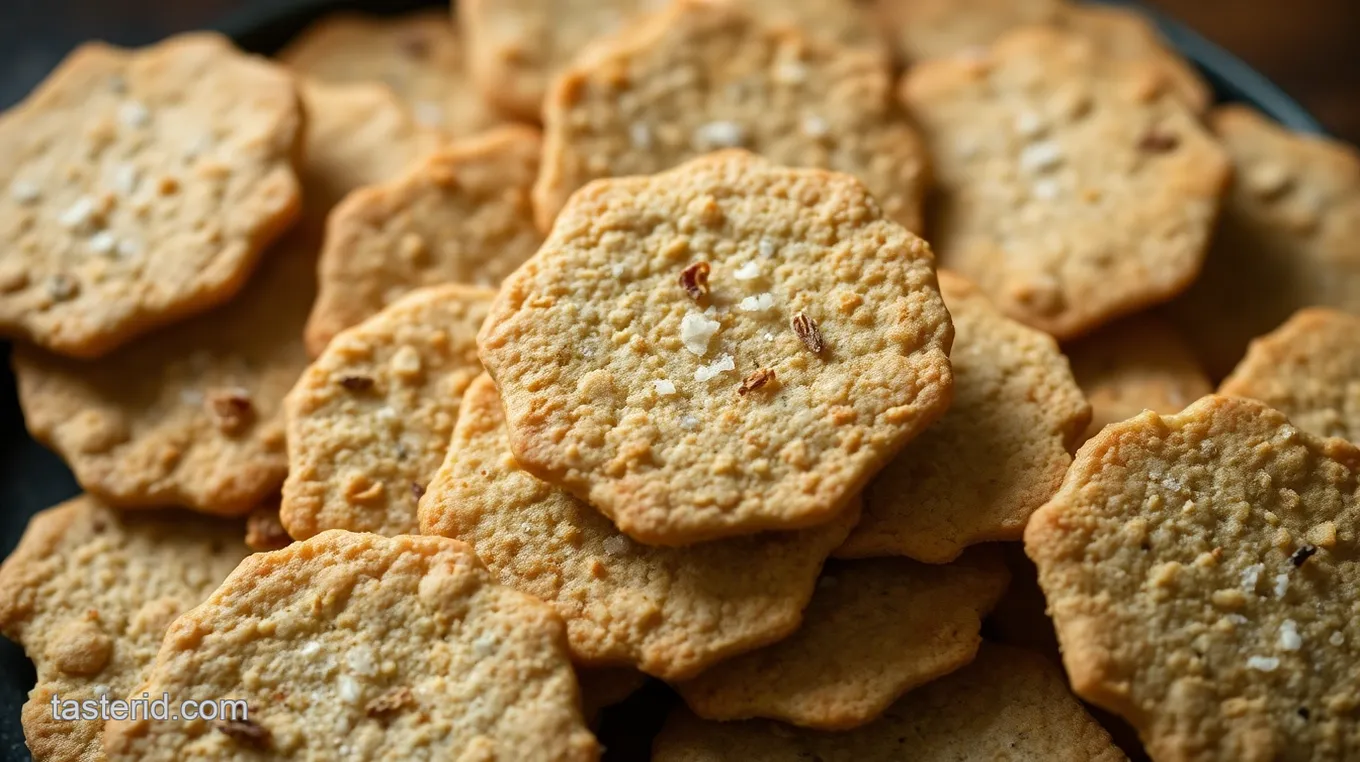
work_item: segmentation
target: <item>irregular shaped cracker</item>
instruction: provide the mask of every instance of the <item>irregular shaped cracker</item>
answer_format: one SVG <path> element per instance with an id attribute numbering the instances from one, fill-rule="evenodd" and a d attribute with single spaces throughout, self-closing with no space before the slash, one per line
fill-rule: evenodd
<path id="1" fill-rule="evenodd" d="M 1221 394 L 1254 398 L 1285 414 L 1303 430 L 1318 436 L 1343 438 L 1353 442 L 1360 441 L 1360 346 L 1356 343 L 1360 332 L 1360 317 L 1326 308 L 1308 308 L 1300 311 L 1274 331 L 1253 341 L 1244 359 L 1219 388 Z"/>
<path id="2" fill-rule="evenodd" d="M 415 291 L 359 325 L 340 334 L 300 378 L 285 400 L 290 473 L 284 483 L 280 519 L 290 535 L 303 540 L 330 528 L 390 535 L 415 533 L 417 502 L 443 459 L 465 389 L 483 371 L 477 358 L 476 335 L 495 295 L 493 290 L 448 284 Z"/>
<path id="3" fill-rule="evenodd" d="M 457 9 L 469 43 L 468 63 L 471 76 L 484 97 L 518 119 L 535 122 L 540 119 L 542 102 L 551 82 L 589 42 L 617 31 L 636 15 L 663 4 L 665 0 L 467 0 Z"/>
<path id="4" fill-rule="evenodd" d="M 978 49 L 992 44 L 1005 33 L 1024 25 L 1058 21 L 1065 9 L 1065 0 L 873 0 L 872 6 L 882 22 L 901 59 L 912 62 L 974 52 Z"/>
<path id="5" fill-rule="evenodd" d="M 1195 68 L 1171 48 L 1148 17 L 1136 8 L 1085 2 L 1067 4 L 1058 20 L 1060 26 L 1087 38 L 1106 55 L 1118 60 L 1152 63 L 1160 69 L 1172 90 L 1197 114 L 1207 112 L 1214 100 L 1212 89 Z"/>
<path id="6" fill-rule="evenodd" d="M 676 688 L 694 713 L 709 720 L 736 720 L 763 717 L 821 730 L 848 730 L 873 721 L 905 693 L 971 663 L 982 641 L 979 630 L 983 618 L 1004 592 L 1009 576 L 998 552 L 991 548 L 974 551 L 951 565 L 930 566 L 903 559 L 877 559 L 829 566 L 819 580 L 818 589 L 804 614 L 805 624 L 788 639 L 722 663 Z"/>
<path id="7" fill-rule="evenodd" d="M 52 702 L 96 700 L 103 695 L 115 700 L 131 693 L 152 661 L 168 625 L 181 613 L 203 601 L 250 551 L 241 543 L 242 524 L 170 512 L 132 516 L 118 513 L 90 496 L 82 496 L 35 514 L 18 546 L 0 568 L 0 632 L 22 645 L 37 669 L 38 681 L 21 712 L 26 744 L 36 760 L 103 760 L 99 742 L 104 721 L 54 719 Z"/>
<path id="8" fill-rule="evenodd" d="M 86 358 L 104 355 L 135 337 L 225 303 L 242 289 L 266 247 L 291 225 L 299 213 L 300 193 L 293 166 L 299 160 L 302 119 L 296 88 L 286 72 L 236 50 L 222 35 L 193 32 L 133 52 L 93 42 L 76 49 L 25 102 L 0 116 L 0 153 L 7 157 L 0 174 L 0 237 L 7 245 L 0 267 L 0 331 L 65 355 Z"/>
<path id="9" fill-rule="evenodd" d="M 540 142 L 537 132 L 527 128 L 507 127 L 456 144 L 432 154 L 398 178 L 354 192 L 332 212 L 319 266 L 319 293 L 306 329 L 308 350 L 316 357 L 337 333 L 359 323 L 415 288 L 456 282 L 493 287 L 535 252 L 542 239 L 533 224 L 529 194 L 538 170 Z"/>
<path id="10" fill-rule="evenodd" d="M 1093 414 L 1083 438 L 1089 439 L 1107 425 L 1133 417 L 1145 409 L 1164 414 L 1176 413 L 1197 399 L 1212 392 L 1213 388 L 1193 352 L 1173 325 L 1158 316 L 1144 314 L 1122 320 L 1066 348 L 1074 376 L 1092 406 Z"/>
<path id="11" fill-rule="evenodd" d="M 598 746 L 582 721 L 575 677 L 568 659 L 561 620 L 542 602 L 496 584 L 467 545 L 443 538 L 406 536 L 391 538 L 333 530 L 281 550 L 251 556 L 202 604 L 173 622 L 145 682 L 135 692 L 168 693 L 182 701 L 230 698 L 247 701 L 251 709 L 245 728 L 200 720 L 109 722 L 103 738 L 110 762 L 180 760 L 191 755 L 269 760 L 339 756 L 367 760 L 510 760 L 563 762 L 598 759 Z"/>
<path id="12" fill-rule="evenodd" d="M 1054 340 L 1003 316 L 974 285 L 952 273 L 940 271 L 940 287 L 957 332 L 951 356 L 954 379 L 954 402 L 943 418 L 914 440 L 871 481 L 865 492 L 865 510 L 862 520 L 835 555 L 847 558 L 904 555 L 930 563 L 949 563 L 967 546 L 982 542 L 1020 539 L 1027 518 L 1057 490 L 1092 412 Z"/>
<path id="13" fill-rule="evenodd" d="M 798 628 L 802 611 L 812 597 L 817 575 L 827 554 L 845 537 L 859 512 L 854 508 L 827 526 L 786 533 L 770 533 L 679 548 L 648 547 L 631 541 L 593 508 L 521 470 L 510 455 L 508 434 L 499 398 L 488 376 L 481 377 L 468 388 L 445 462 L 420 503 L 421 533 L 453 537 L 471 544 L 501 582 L 550 602 L 565 619 L 574 659 L 586 665 L 630 664 L 647 673 L 671 680 L 689 678 L 722 659 L 780 640 Z"/>
<path id="14" fill-rule="evenodd" d="M 1323 305 L 1360 315 L 1360 156 L 1354 147 L 1327 138 L 1293 133 L 1243 106 L 1223 106 L 1211 115 L 1211 128 L 1231 157 L 1237 173 L 1201 277 L 1173 306 L 1172 314 L 1215 380 L 1225 377 L 1246 352 L 1249 341 L 1276 328 L 1300 308 Z"/>
<path id="15" fill-rule="evenodd" d="M 1171 417 L 1149 412 L 1106 428 L 1081 449 L 1059 493 L 1031 519 L 1025 538 L 1027 552 L 1035 562 L 1076 693 L 1125 717 L 1138 729 L 1153 758 L 1169 760 L 1347 759 L 1360 754 L 1360 506 L 1360 451 L 1346 442 L 1303 434 L 1280 413 L 1252 400 L 1210 395 Z"/>
<path id="16" fill-rule="evenodd" d="M 572 193 L 596 178 L 658 173 L 720 148 L 743 147 L 784 165 L 832 169 L 854 175 L 867 185 L 889 217 L 915 232 L 921 230 L 921 205 L 927 179 L 924 147 L 894 101 L 890 70 L 883 56 L 815 40 L 793 28 L 769 26 L 739 4 L 678 0 L 664 11 L 647 18 L 629 33 L 597 47 L 557 80 L 546 101 L 543 167 L 533 193 L 539 229 L 547 230 Z"/>
<path id="17" fill-rule="evenodd" d="M 277 57 L 284 65 L 306 77 L 335 84 L 379 82 L 391 88 L 421 125 L 438 130 L 451 137 L 468 136 L 506 121 L 480 96 L 464 68 L 464 46 L 446 8 L 382 17 L 340 11 L 322 17 L 293 39 Z"/>
<path id="18" fill-rule="evenodd" d="M 653 762 L 785 762 L 808 759 L 829 762 L 957 762 L 961 760 L 1007 760 L 1011 762 L 1114 762 L 1127 759 L 1066 688 L 1061 673 L 1037 654 L 997 645 L 985 645 L 971 665 L 908 694 L 891 707 L 883 717 L 859 729 L 838 733 L 800 729 L 765 720 L 719 723 L 700 720 L 682 708 L 673 713 L 654 744 Z"/>
<path id="19" fill-rule="evenodd" d="M 982 58 L 931 60 L 911 69 L 901 92 L 925 133 L 940 182 L 941 200 L 932 223 L 941 264 L 973 279 L 1009 316 L 1065 339 L 1072 339 L 1120 316 L 1166 300 L 1183 291 L 1197 275 L 1229 176 L 1228 160 L 1188 108 L 1169 90 L 1164 72 L 1154 63 L 1118 61 L 1080 36 L 1036 26 L 1007 34 Z"/>
<path id="20" fill-rule="evenodd" d="M 429 136 L 412 125 L 393 96 L 382 87 L 335 87 L 311 85 L 303 89 L 308 111 L 307 160 L 300 172 L 307 195 L 303 222 L 268 253 L 247 288 L 230 304 L 94 362 L 65 361 L 28 347 L 17 347 L 12 358 L 29 433 L 58 451 L 86 490 L 121 508 L 181 505 L 205 513 L 241 516 L 277 493 L 287 472 L 282 399 L 309 362 L 301 336 L 315 291 L 319 222 L 334 201 L 356 186 L 383 180 L 429 147 Z"/>
<path id="21" fill-rule="evenodd" d="M 929 245 L 886 218 L 859 181 L 838 173 L 781 168 L 741 151 L 721 152 L 661 175 L 596 182 L 576 195 L 538 254 L 507 280 L 479 337 L 480 357 L 502 392 L 515 456 L 528 472 L 574 492 L 613 519 L 622 531 L 644 543 L 677 545 L 772 529 L 796 529 L 830 521 L 897 450 L 945 411 L 953 384 L 946 356 L 954 334 L 936 285 Z"/>

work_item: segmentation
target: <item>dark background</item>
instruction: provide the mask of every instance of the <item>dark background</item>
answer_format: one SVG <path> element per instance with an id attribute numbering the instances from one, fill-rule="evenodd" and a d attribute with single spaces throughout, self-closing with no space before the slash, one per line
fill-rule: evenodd
<path id="1" fill-rule="evenodd" d="M 1330 133 L 1360 143 L 1360 0 L 1154 0 L 1150 2 L 1236 54 L 1284 88 L 1322 121 Z M 20 98 L 77 42 L 94 37 L 122 44 L 144 44 L 176 31 L 210 25 L 242 10 L 296 5 L 299 0 L 0 0 L 0 108 Z"/>

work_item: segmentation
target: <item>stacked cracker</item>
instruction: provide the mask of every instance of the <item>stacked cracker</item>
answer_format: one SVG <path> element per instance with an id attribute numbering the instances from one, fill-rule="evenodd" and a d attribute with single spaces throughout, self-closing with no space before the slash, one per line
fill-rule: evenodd
<path id="1" fill-rule="evenodd" d="M 1356 471 L 1355 433 L 1352 270 L 1359 165 L 1348 148 L 1290 134 L 1239 108 L 1208 112 L 1208 89 L 1136 14 L 1059 2 L 551 2 L 466 2 L 456 29 L 443 11 L 382 19 L 343 15 L 319 21 L 269 64 L 200 34 L 133 52 L 86 46 L 0 123 L 0 143 L 18 157 L 0 213 L 13 245 L 0 266 L 0 327 L 23 341 L 14 360 L 29 430 L 64 456 L 89 494 L 40 514 L 0 573 L 0 626 L 38 662 L 39 684 L 23 716 L 36 759 L 308 758 L 586 760 L 601 753 L 587 722 L 655 676 L 682 700 L 653 744 L 655 760 L 1119 759 L 1124 755 L 1076 697 L 1123 715 L 1155 759 L 1342 759 L 1360 755 Z M 49 700 L 144 693 L 247 700 L 252 714 L 240 721 L 53 721 Z M 1259 335 L 1306 307 L 1249 350 L 1217 397 L 1210 387 Z"/>

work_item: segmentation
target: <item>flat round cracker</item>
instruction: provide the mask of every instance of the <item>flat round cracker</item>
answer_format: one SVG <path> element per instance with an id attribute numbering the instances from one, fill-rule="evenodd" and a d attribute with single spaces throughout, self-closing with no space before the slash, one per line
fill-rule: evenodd
<path id="1" fill-rule="evenodd" d="M 1081 449 L 1059 493 L 1031 519 L 1025 538 L 1028 555 L 1035 561 L 1074 689 L 1079 695 L 1124 717 L 1137 728 L 1153 758 L 1183 760 L 1347 759 L 1360 754 L 1360 506 L 1360 449 L 1339 439 L 1321 439 L 1299 431 L 1280 413 L 1252 400 L 1209 395 L 1175 416 L 1149 412 L 1106 428 Z"/>
<path id="2" fill-rule="evenodd" d="M 481 359 L 502 393 L 515 456 L 527 471 L 571 491 L 611 517 L 623 532 L 646 544 L 684 544 L 761 531 L 809 527 L 837 517 L 868 479 L 948 406 L 952 382 L 947 355 L 954 331 L 937 290 L 929 245 L 886 218 L 861 184 L 846 174 L 783 168 L 740 151 L 714 154 L 658 176 L 597 181 L 577 194 L 538 253 L 506 281 L 479 338 Z"/>
<path id="3" fill-rule="evenodd" d="M 1360 342 L 1360 317 L 1326 308 L 1307 308 L 1298 312 L 1278 328 L 1252 342 L 1245 357 L 1233 372 L 1220 386 L 1218 393 L 1257 399 L 1282 412 L 1304 431 L 1323 437 L 1339 437 L 1355 442 L 1360 441 Z"/>
<path id="4" fill-rule="evenodd" d="M 105 355 L 133 338 L 225 303 L 241 291 L 267 246 L 285 232 L 298 216 L 301 198 L 296 175 L 303 120 L 294 83 L 284 70 L 238 52 L 224 36 L 193 32 L 133 52 L 94 42 L 78 47 L 24 102 L 0 116 L 0 153 L 7 157 L 0 174 L 0 237 L 7 247 L 0 263 L 0 331 L 70 357 L 90 358 Z"/>
<path id="5" fill-rule="evenodd" d="M 597 178 L 658 173 L 720 148 L 745 148 L 783 165 L 831 169 L 856 176 L 870 189 L 889 217 L 915 232 L 921 230 L 921 207 L 927 179 L 924 147 L 894 100 L 891 70 L 884 56 L 831 43 L 794 28 L 772 26 L 739 3 L 678 0 L 662 12 L 646 18 L 628 33 L 598 46 L 557 79 L 544 107 L 545 140 L 543 168 L 533 194 L 538 225 L 546 231 L 573 192 Z"/>
<path id="6" fill-rule="evenodd" d="M 1165 73 L 1154 62 L 1123 62 L 1082 36 L 1046 27 L 1031 27 L 1010 32 L 981 56 L 925 61 L 908 71 L 901 93 L 927 138 L 941 198 L 932 215 L 932 240 L 942 264 L 975 281 L 1008 315 L 1067 341 L 1115 319 L 1167 300 L 1184 291 L 1198 274 L 1231 172 L 1226 155 L 1169 86 Z"/>
<path id="7" fill-rule="evenodd" d="M 276 57 L 289 68 L 306 77 L 335 84 L 381 83 L 392 89 L 419 124 L 453 137 L 464 137 L 506 122 L 481 96 L 465 71 L 465 48 L 446 8 L 382 17 L 340 11 L 324 16 L 295 37 Z"/>
<path id="8" fill-rule="evenodd" d="M 306 328 L 307 349 L 316 357 L 337 333 L 359 323 L 415 288 L 454 282 L 494 287 L 537 250 L 542 238 L 534 226 L 529 196 L 538 168 L 540 141 L 537 131 L 521 127 L 506 127 L 450 145 L 426 158 L 397 178 L 355 191 L 332 211 L 320 260 L 318 295 Z"/>
<path id="9" fill-rule="evenodd" d="M 761 717 L 824 730 L 848 730 L 874 721 L 903 694 L 971 663 L 982 641 L 979 629 L 983 618 L 1005 591 L 1009 576 L 997 550 L 990 548 L 973 551 L 951 565 L 933 566 L 902 559 L 875 559 L 828 566 L 819 580 L 818 589 L 805 612 L 803 626 L 790 637 L 759 650 L 730 659 L 675 687 L 693 712 L 709 720 L 737 720 Z"/>
<path id="10" fill-rule="evenodd" d="M 873 723 L 850 731 L 834 733 L 796 728 L 765 720 L 720 723 L 700 720 L 684 709 L 674 711 L 654 743 L 652 762 L 789 762 L 793 760 L 820 760 L 827 762 L 958 762 L 962 760 L 1007 760 L 1015 762 L 1117 762 L 1126 759 L 1103 729 L 1068 691 L 1060 671 L 1040 656 L 1026 651 L 990 644 L 983 647 L 971 665 L 908 694 Z"/>
<path id="11" fill-rule="evenodd" d="M 493 290 L 448 284 L 415 291 L 355 327 L 342 332 L 303 373 L 285 400 L 289 466 L 280 512 L 281 522 L 291 536 L 302 540 L 331 528 L 392 535 L 416 533 L 416 504 L 444 457 L 465 389 L 483 371 L 477 358 L 476 335 L 495 295 Z"/>
<path id="12" fill-rule="evenodd" d="M 1090 416 L 1090 408 L 1073 378 L 1067 362 L 1052 338 L 1006 317 L 972 284 L 947 270 L 939 273 L 941 290 L 957 331 L 950 359 L 954 375 L 954 401 L 945 416 L 914 440 L 872 480 L 864 493 L 865 509 L 862 520 L 835 555 L 846 558 L 904 555 L 930 563 L 946 563 L 957 557 L 967 546 L 983 542 L 1020 539 L 1028 517 L 1057 490 Z"/>
<path id="13" fill-rule="evenodd" d="M 1223 106 L 1210 116 L 1211 128 L 1232 159 L 1236 174 L 1202 276 L 1173 306 L 1172 314 L 1216 381 L 1226 376 L 1243 356 L 1251 340 L 1273 330 L 1301 308 L 1321 305 L 1360 315 L 1360 155 L 1354 147 L 1325 137 L 1297 134 L 1242 106 Z"/>

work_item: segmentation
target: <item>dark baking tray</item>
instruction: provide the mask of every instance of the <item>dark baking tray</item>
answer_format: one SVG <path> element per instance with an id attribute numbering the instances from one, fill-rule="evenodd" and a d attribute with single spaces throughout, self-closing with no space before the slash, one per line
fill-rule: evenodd
<path id="1" fill-rule="evenodd" d="M 79 491 L 71 473 L 59 459 L 32 440 L 24 429 L 8 361 L 9 345 L 0 344 L 0 455 L 0 556 L 7 555 L 15 547 L 31 514 L 75 495 Z M 1320 124 L 1293 99 L 1241 60 L 1182 25 L 1158 13 L 1148 11 L 1171 42 L 1203 72 L 1221 102 L 1247 102 L 1293 130 L 1321 134 Z M 346 10 L 390 14 L 445 4 L 427 0 L 298 0 L 283 2 L 253 2 L 215 27 L 234 38 L 244 49 L 265 54 L 275 52 L 308 24 L 330 11 Z M 20 726 L 20 708 L 35 678 L 31 665 L 17 646 L 0 637 L 0 762 L 29 761 Z M 600 736 L 608 748 L 607 760 L 646 760 L 646 739 L 656 730 L 653 714 L 637 715 L 624 710 L 607 713 Z M 656 702 L 671 699 L 664 687 L 655 684 L 647 688 Z"/>

